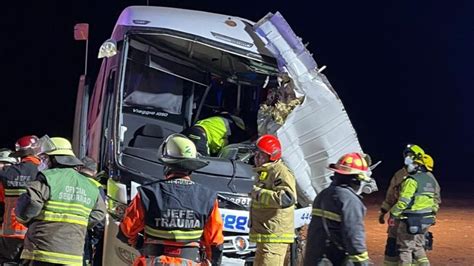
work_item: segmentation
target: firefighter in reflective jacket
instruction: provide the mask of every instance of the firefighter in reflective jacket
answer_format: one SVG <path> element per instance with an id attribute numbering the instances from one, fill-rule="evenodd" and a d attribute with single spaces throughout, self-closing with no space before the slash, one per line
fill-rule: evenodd
<path id="1" fill-rule="evenodd" d="M 71 144 L 67 139 L 56 137 L 50 140 L 55 149 L 47 152 L 45 158 L 48 162 L 48 169 L 39 173 L 36 181 L 31 182 L 27 187 L 26 192 L 20 196 L 15 212 L 18 220 L 28 227 L 21 258 L 29 262 L 29 265 L 50 265 L 54 264 L 69 265 L 82 265 L 85 236 L 87 228 L 92 226 L 104 220 L 106 211 L 105 203 L 99 195 L 99 189 L 86 177 L 73 168 L 83 163 L 76 158 L 72 150 Z"/>
<path id="2" fill-rule="evenodd" d="M 281 157 L 281 145 L 278 139 L 272 135 L 263 135 L 256 142 L 255 164 L 259 177 L 255 184 L 251 193 L 252 202 L 250 216 L 251 222 L 249 240 L 257 243 L 257 248 L 255 258 L 254 265 L 270 265 L 275 266 L 284 265 L 285 256 L 289 244 L 293 242 L 295 237 L 294 232 L 294 210 L 297 198 L 296 191 L 295 177 L 280 159 Z"/>
<path id="3" fill-rule="evenodd" d="M 399 223 L 397 233 L 397 242 L 399 253 L 399 265 L 411 265 L 414 259 L 418 265 L 430 265 L 424 248 L 425 240 L 425 234 L 431 225 L 435 223 L 435 216 L 439 209 L 440 189 L 438 183 L 433 175 L 428 173 L 427 164 L 428 166 L 432 163 L 432 159 L 429 155 L 425 154 L 420 158 L 408 156 L 405 159 L 408 174 L 401 184 L 399 198 L 395 205 L 390 209 L 390 213 Z"/>
<path id="4" fill-rule="evenodd" d="M 238 143 L 246 139 L 245 125 L 242 119 L 236 116 L 224 112 L 219 115 L 210 117 L 197 121 L 195 125 L 187 129 L 182 133 L 195 143 L 197 151 L 204 156 L 216 156 L 220 152 L 222 148 L 230 143 Z"/>
<path id="5" fill-rule="evenodd" d="M 400 193 L 400 185 L 408 174 L 407 167 L 406 165 L 398 170 L 391 179 L 386 194 L 386 196 L 380 208 L 379 217 L 379 224 L 385 224 L 385 216 L 398 200 Z M 388 217 L 387 239 L 385 249 L 384 265 L 390 266 L 391 265 L 398 265 L 399 257 L 398 248 L 396 243 L 399 220 Z M 432 158 L 428 155 L 425 155 L 424 151 L 420 146 L 412 144 L 408 144 L 403 152 L 403 157 L 420 158 L 424 156 L 427 158 Z M 434 164 L 433 159 L 426 161 L 425 167 L 429 171 L 433 171 Z M 441 204 L 441 199 L 436 197 L 437 202 Z M 432 172 L 427 172 L 430 176 Z M 437 195 L 440 195 L 438 191 Z"/>
<path id="6" fill-rule="evenodd" d="M 38 166 L 41 160 L 35 155 L 39 152 L 40 142 L 39 138 L 33 135 L 30 135 L 19 138 L 15 144 L 15 151 L 10 154 L 12 162 L 16 161 L 16 158 L 21 158 L 20 164 L 14 164 L 0 171 L 1 188 L 0 186 L 0 201 L 4 208 L 2 213 L 3 219 L 0 234 L 0 263 L 19 263 L 21 251 L 23 246 L 23 241 L 27 228 L 17 221 L 14 212 L 19 195 L 26 191 L 27 183 L 35 179 L 38 172 Z"/>
<path id="7" fill-rule="evenodd" d="M 329 169 L 335 172 L 330 186 L 319 193 L 315 199 L 313 204 L 312 219 L 308 231 L 305 259 L 305 265 L 369 265 L 369 259 L 366 245 L 364 219 L 366 212 L 366 208 L 363 203 L 360 196 L 356 193 L 362 182 L 371 181 L 367 175 L 368 165 L 362 154 L 356 153 L 350 153 L 342 156 L 336 164 L 330 164 Z"/>
<path id="8" fill-rule="evenodd" d="M 140 250 L 142 255 L 134 261 L 134 265 L 208 265 L 208 260 L 212 261 L 212 265 L 220 265 L 222 256 L 223 244 L 223 222 L 218 208 L 217 193 L 204 186 L 192 181 L 190 175 L 192 171 L 206 166 L 208 162 L 198 158 L 194 143 L 183 135 L 179 134 L 172 134 L 161 144 L 159 159 L 165 166 L 165 179 L 148 184 L 139 187 L 138 192 L 127 209 L 119 228 L 118 239 Z M 143 238 L 139 238 L 139 232 L 144 232 Z M 204 247 L 205 252 L 201 252 Z"/>

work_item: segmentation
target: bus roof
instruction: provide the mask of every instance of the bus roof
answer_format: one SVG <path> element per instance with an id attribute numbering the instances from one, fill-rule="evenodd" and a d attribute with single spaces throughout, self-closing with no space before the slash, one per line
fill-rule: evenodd
<path id="1" fill-rule="evenodd" d="M 168 29 L 204 38 L 245 50 L 252 53 L 259 54 L 271 55 L 266 49 L 262 49 L 263 43 L 260 38 L 248 25 L 252 26 L 254 22 L 243 18 L 219 14 L 200 11 L 165 7 L 147 6 L 130 6 L 123 10 L 117 22 L 115 29 L 119 26 L 125 26 L 151 28 Z"/>

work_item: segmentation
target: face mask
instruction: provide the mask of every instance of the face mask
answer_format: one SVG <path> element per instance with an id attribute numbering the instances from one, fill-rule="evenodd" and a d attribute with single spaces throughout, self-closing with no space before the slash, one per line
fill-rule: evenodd
<path id="1" fill-rule="evenodd" d="M 378 191 L 378 188 L 375 179 L 371 178 L 370 181 L 362 181 L 361 180 L 360 185 L 356 191 L 357 194 L 360 195 L 363 193 L 366 194 L 370 194 L 376 191 Z"/>
<path id="2" fill-rule="evenodd" d="M 407 171 L 410 173 L 412 173 L 416 171 L 416 167 L 413 163 L 408 165 L 407 166 Z"/>
<path id="3" fill-rule="evenodd" d="M 408 166 L 412 164 L 413 164 L 414 161 L 413 161 L 412 157 L 408 156 L 406 158 L 405 156 L 404 163 L 407 167 Z"/>
<path id="4" fill-rule="evenodd" d="M 38 164 L 38 169 L 39 171 L 43 171 L 49 168 L 49 160 L 46 156 L 45 158 L 42 158 L 42 159 L 39 165 Z"/>

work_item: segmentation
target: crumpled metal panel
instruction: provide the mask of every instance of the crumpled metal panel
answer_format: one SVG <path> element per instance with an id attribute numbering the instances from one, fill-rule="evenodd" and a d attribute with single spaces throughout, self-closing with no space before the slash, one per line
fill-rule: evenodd
<path id="1" fill-rule="evenodd" d="M 264 41 L 267 47 L 277 59 L 280 71 L 287 72 L 295 84 L 296 92 L 305 96 L 304 102 L 293 110 L 282 127 L 278 129 L 277 134 L 283 146 L 283 159 L 296 176 L 298 190 L 299 202 L 304 205 L 312 203 L 317 193 L 329 185 L 332 172 L 327 169 L 328 165 L 337 161 L 346 152 L 362 152 L 356 133 L 340 100 L 325 77 L 318 72 L 316 61 L 293 31 L 281 14 L 277 12 L 275 15 L 270 13 L 255 24 L 254 29 Z"/>

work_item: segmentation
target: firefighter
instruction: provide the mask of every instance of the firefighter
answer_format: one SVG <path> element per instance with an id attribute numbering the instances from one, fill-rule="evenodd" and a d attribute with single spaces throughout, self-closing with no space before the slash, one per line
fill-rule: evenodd
<path id="1" fill-rule="evenodd" d="M 20 196 L 15 212 L 18 220 L 28 227 L 21 258 L 25 260 L 31 265 L 83 265 L 83 254 L 86 230 L 105 219 L 106 210 L 105 203 L 99 195 L 99 189 L 88 178 L 78 172 L 73 168 L 83 164 L 73 153 L 71 144 L 67 139 L 59 137 L 49 139 L 55 148 L 46 152 L 45 159 L 48 163 L 48 169 L 38 173 L 37 180 L 30 183 L 27 187 L 26 192 Z"/>
<path id="2" fill-rule="evenodd" d="M 223 222 L 218 208 L 217 193 L 202 185 L 191 181 L 191 172 L 205 166 L 209 163 L 199 158 L 194 143 L 182 134 L 171 134 L 160 147 L 159 160 L 165 165 L 164 179 L 138 187 L 138 193 L 131 202 L 119 227 L 119 232 L 117 236 L 120 240 L 140 250 L 142 255 L 135 260 L 134 265 L 207 265 L 207 260 L 211 261 L 213 265 L 220 265 L 223 251 Z M 139 233 L 144 231 L 143 238 L 139 237 Z"/>
<path id="3" fill-rule="evenodd" d="M 369 182 L 370 179 L 367 174 L 369 168 L 363 154 L 357 153 L 349 153 L 342 156 L 336 164 L 330 164 L 329 169 L 333 171 L 332 182 L 329 187 L 321 191 L 316 197 L 313 204 L 312 217 L 308 230 L 307 243 L 305 257 L 305 265 L 369 265 L 369 259 L 366 245 L 364 219 L 366 212 L 366 208 L 363 203 L 360 196 L 355 192 L 359 190 L 362 182 Z"/>
<path id="4" fill-rule="evenodd" d="M 401 184 L 404 179 L 408 174 L 406 167 L 405 165 L 395 173 L 391 179 L 389 186 L 387 190 L 385 198 L 380 208 L 379 215 L 378 219 L 380 224 L 385 224 L 385 216 L 398 200 L 400 189 Z M 394 217 L 389 217 L 388 222 L 387 234 L 387 238 L 385 248 L 384 265 L 398 265 L 399 258 L 398 253 L 398 248 L 396 244 L 398 225 L 399 221 L 392 218 Z M 420 158 L 425 154 L 424 150 L 420 146 L 412 144 L 408 144 L 403 152 L 403 158 L 406 158 L 408 156 Z"/>
<path id="5" fill-rule="evenodd" d="M 295 178 L 288 168 L 284 164 L 281 159 L 282 154 L 280 141 L 274 135 L 262 135 L 256 142 L 255 162 L 256 170 L 259 175 L 258 179 L 253 187 L 251 194 L 252 201 L 250 215 L 251 222 L 249 238 L 251 242 L 257 243 L 254 265 L 271 265 L 273 266 L 284 265 L 285 256 L 289 245 L 294 242 L 294 213 L 295 205 L 297 200 Z"/>
<path id="6" fill-rule="evenodd" d="M 384 200 L 380 208 L 378 220 L 380 224 L 385 224 L 385 216 L 398 200 L 401 184 L 406 176 L 408 175 L 407 167 L 406 165 L 395 173 L 391 180 Z M 399 220 L 395 219 L 390 216 L 388 220 L 387 239 L 385 249 L 384 265 L 398 265 L 399 257 L 398 248 L 396 243 Z M 424 156 L 431 159 L 426 162 L 427 171 L 432 171 L 434 163 L 431 157 L 425 154 L 424 150 L 420 146 L 413 144 L 408 144 L 403 152 L 403 158 L 421 158 Z M 442 200 L 438 197 L 436 199 L 439 204 Z M 431 175 L 431 172 L 427 173 Z M 439 195 L 438 191 L 437 195 Z"/>
<path id="7" fill-rule="evenodd" d="M 204 156 L 217 156 L 223 147 L 231 143 L 237 143 L 245 140 L 247 136 L 245 124 L 242 119 L 223 111 L 220 115 L 210 117 L 197 121 L 195 125 L 183 131 L 183 134 L 195 143 L 198 152 Z"/>
<path id="8" fill-rule="evenodd" d="M 23 245 L 23 241 L 27 228 L 20 223 L 14 213 L 15 208 L 20 194 L 24 192 L 28 182 L 33 181 L 36 177 L 40 163 L 40 158 L 36 155 L 40 149 L 40 140 L 37 136 L 31 135 L 20 137 L 15 144 L 15 151 L 10 154 L 13 163 L 18 158 L 22 159 L 20 163 L 9 166 L 0 171 L 0 177 L 1 183 L 0 196 L 4 209 L 2 213 L 3 221 L 1 226 L 0 243 L 0 262 L 5 264 L 9 263 L 13 265 L 20 263 L 20 256 Z"/>
<path id="9" fill-rule="evenodd" d="M 425 242 L 425 235 L 428 231 L 430 226 L 435 223 L 435 217 L 439 208 L 440 190 L 439 185 L 434 176 L 428 173 L 432 160 L 431 156 L 425 154 L 420 157 L 408 155 L 405 159 L 406 168 L 408 173 L 400 185 L 400 193 L 397 201 L 390 210 L 390 213 L 399 223 L 397 231 L 397 242 L 399 254 L 399 265 L 411 265 L 413 260 L 419 265 L 430 265 L 424 248 Z"/>

